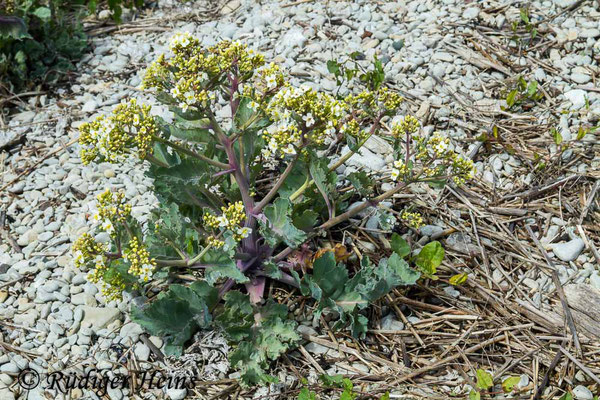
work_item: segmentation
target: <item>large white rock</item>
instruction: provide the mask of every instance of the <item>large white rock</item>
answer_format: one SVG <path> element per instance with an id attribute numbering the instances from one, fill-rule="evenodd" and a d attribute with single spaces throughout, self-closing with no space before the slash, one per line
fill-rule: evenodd
<path id="1" fill-rule="evenodd" d="M 586 91 L 585 91 L 581 89 L 575 89 L 567 92 L 563 95 L 572 103 L 574 109 L 580 109 L 585 106 L 586 100 Z"/>
<path id="2" fill-rule="evenodd" d="M 585 246 L 583 240 L 579 238 L 576 238 L 568 242 L 564 243 L 553 244 L 550 246 L 555 255 L 561 260 L 566 262 L 573 261 L 578 257 L 583 250 Z"/>
<path id="3" fill-rule="evenodd" d="M 82 326 L 90 326 L 94 330 L 99 330 L 107 327 L 111 323 L 120 318 L 121 312 L 117 308 L 109 307 L 104 308 L 85 306 L 80 307 L 83 311 L 84 316 L 82 322 Z"/>
<path id="4" fill-rule="evenodd" d="M 592 392 L 586 387 L 581 385 L 577 385 L 573 390 L 573 394 L 576 400 L 593 400 L 594 396 Z"/>

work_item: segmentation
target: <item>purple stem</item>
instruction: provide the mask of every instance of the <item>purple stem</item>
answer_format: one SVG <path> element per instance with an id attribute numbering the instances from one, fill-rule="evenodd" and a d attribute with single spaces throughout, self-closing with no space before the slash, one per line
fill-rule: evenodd
<path id="1" fill-rule="evenodd" d="M 233 279 L 229 278 L 227 280 L 219 290 L 218 294 L 218 298 L 221 299 L 222 299 L 225 294 L 232 288 L 235 283 L 235 282 Z"/>
<path id="2" fill-rule="evenodd" d="M 213 178 L 219 177 L 219 176 L 232 173 L 236 171 L 235 170 L 234 168 L 218 172 L 213 175 Z"/>
<path id="3" fill-rule="evenodd" d="M 299 289 L 299 286 L 297 282 L 294 277 L 289 274 L 282 271 L 281 273 L 281 277 L 279 278 L 273 278 L 276 280 L 294 287 Z M 262 276 L 263 276 L 261 272 L 257 275 Z"/>
<path id="4" fill-rule="evenodd" d="M 235 94 L 237 94 L 239 86 L 239 81 L 237 76 L 230 76 L 229 78 L 231 83 L 230 94 L 230 105 L 232 116 L 232 118 L 234 118 L 236 113 L 239 106 L 240 98 L 235 96 Z"/>

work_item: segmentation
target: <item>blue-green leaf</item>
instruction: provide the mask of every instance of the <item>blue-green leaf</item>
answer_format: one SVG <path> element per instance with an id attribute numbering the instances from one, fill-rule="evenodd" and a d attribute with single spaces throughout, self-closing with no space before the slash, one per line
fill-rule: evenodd
<path id="1" fill-rule="evenodd" d="M 260 231 L 269 245 L 275 247 L 278 243 L 282 241 L 289 246 L 295 247 L 303 243 L 306 239 L 306 233 L 300 230 L 294 226 L 290 217 L 291 211 L 291 204 L 288 199 L 278 198 L 275 202 L 264 209 L 264 216 L 266 220 L 259 220 L 260 224 Z"/>
<path id="2" fill-rule="evenodd" d="M 165 337 L 168 353 L 175 355 L 181 354 L 184 343 L 191 338 L 198 329 L 207 327 L 211 320 L 209 309 L 213 307 L 218 300 L 217 291 L 204 282 L 198 281 L 188 287 L 177 285 L 171 285 L 168 291 L 161 294 L 155 301 L 143 308 L 133 307 L 131 316 L 132 320 L 140 325 L 152 335 Z"/>
<path id="3" fill-rule="evenodd" d="M 234 348 L 229 357 L 231 366 L 241 371 L 242 377 L 242 382 L 246 385 L 264 382 L 275 382 L 275 378 L 268 375 L 265 371 L 271 361 L 275 360 L 300 340 L 299 336 L 296 332 L 296 322 L 287 318 L 287 307 L 270 301 L 265 306 L 255 309 L 251 304 L 248 296 L 237 291 L 226 293 L 224 311 L 217 318 L 217 322 L 227 335 Z"/>
<path id="4" fill-rule="evenodd" d="M 207 267 L 205 271 L 205 278 L 206 282 L 212 285 L 220 278 L 230 278 L 239 283 L 247 283 L 249 280 L 237 266 L 231 255 L 219 249 L 212 249 L 207 251 L 205 255 L 201 258 L 201 263 L 206 265 Z"/>
<path id="5" fill-rule="evenodd" d="M 196 120 L 187 120 L 176 114 L 173 122 L 169 124 L 162 120 L 161 125 L 162 129 L 169 135 L 191 142 L 198 143 L 203 143 L 210 142 L 213 138 L 210 126 L 208 119 Z"/>
<path id="6" fill-rule="evenodd" d="M 313 274 L 305 274 L 301 280 L 293 270 L 292 275 L 296 277 L 303 295 L 310 296 L 318 301 L 317 314 L 327 308 L 332 309 L 340 313 L 340 319 L 336 325 L 340 326 L 349 325 L 355 337 L 366 334 L 368 320 L 358 312 L 365 308 L 372 302 L 380 298 L 397 286 L 414 284 L 420 276 L 419 272 L 415 271 L 409 267 L 407 262 L 395 253 L 388 259 L 382 259 L 378 266 L 373 266 L 366 256 L 361 262 L 361 269 L 350 279 L 347 270 L 343 264 L 336 264 L 333 252 L 326 252 L 313 263 Z"/>
<path id="7" fill-rule="evenodd" d="M 31 38 L 27 30 L 27 27 L 23 19 L 15 16 L 0 16 L 0 38 L 9 38 L 19 40 L 26 38 Z"/>

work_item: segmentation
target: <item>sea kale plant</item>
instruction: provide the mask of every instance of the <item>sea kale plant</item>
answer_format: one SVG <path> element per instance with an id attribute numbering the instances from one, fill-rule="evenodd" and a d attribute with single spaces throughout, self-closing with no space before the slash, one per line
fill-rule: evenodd
<path id="1" fill-rule="evenodd" d="M 473 175 L 473 163 L 454 152 L 448 139 L 439 133 L 425 134 L 411 115 L 397 116 L 403 97 L 384 86 L 381 65 L 376 61 L 374 70 L 357 74 L 353 87 L 362 83 L 369 89 L 338 97 L 304 85 L 294 86 L 279 65 L 265 62 L 264 57 L 238 42 L 225 41 L 206 49 L 190 34 L 175 35 L 168 55 L 162 55 L 148 68 L 142 85 L 173 112 L 170 122 L 152 114 L 151 108 L 132 99 L 117 106 L 112 113 L 82 125 L 80 138 L 82 162 L 116 162 L 133 156 L 146 163 L 159 205 L 144 224 L 135 219 L 123 193 L 107 191 L 98 196 L 96 211 L 92 216 L 94 231 L 79 238 L 73 246 L 75 265 L 89 269 L 89 280 L 98 284 L 109 301 L 120 297 L 123 291 L 135 291 L 151 298 L 144 307 L 132 310 L 132 318 L 152 334 L 166 337 L 166 353 L 181 354 L 185 343 L 200 329 L 217 326 L 232 342 L 231 366 L 240 370 L 246 384 L 272 379 L 265 373 L 268 364 L 300 340 L 286 306 L 265 295 L 273 284 L 286 286 L 313 300 L 316 315 L 327 309 L 339 317 L 336 328 L 348 328 L 358 337 L 368 330 L 364 309 L 397 286 L 414 284 L 421 275 L 432 277 L 444 254 L 438 242 L 431 242 L 414 259 L 406 242 L 396 233 L 391 239 L 393 251 L 389 257 L 377 256 L 377 264 L 364 255 L 355 263 L 344 245 L 345 231 L 352 229 L 355 217 L 370 208 L 378 212 L 381 228 L 390 231 L 398 219 L 411 228 L 418 228 L 422 217 L 412 210 L 380 205 L 413 184 L 453 182 L 460 185 Z M 364 170 L 341 177 L 336 171 L 376 134 L 393 145 L 395 162 L 371 176 Z M 173 283 L 182 275 L 196 280 L 189 285 Z M 344 144 L 350 151 L 338 155 Z M 323 241 L 333 243 L 328 250 Z"/>

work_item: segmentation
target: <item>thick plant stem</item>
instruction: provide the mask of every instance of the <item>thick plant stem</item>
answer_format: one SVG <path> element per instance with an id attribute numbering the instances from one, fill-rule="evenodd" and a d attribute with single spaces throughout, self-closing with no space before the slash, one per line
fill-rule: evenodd
<path id="1" fill-rule="evenodd" d="M 334 218 L 330 219 L 318 227 L 317 229 L 321 229 L 323 230 L 328 229 L 338 224 L 347 220 L 355 215 L 359 213 L 366 208 L 387 199 L 400 191 L 406 187 L 408 183 L 402 182 L 393 188 L 374 198 L 370 200 L 365 201 L 342 214 Z"/>
<path id="2" fill-rule="evenodd" d="M 218 292 L 218 298 L 221 299 L 222 299 L 225 294 L 234 286 L 235 282 L 233 279 L 229 278 L 228 278 L 221 287 Z"/>
<path id="3" fill-rule="evenodd" d="M 250 194 L 249 177 L 244 174 L 240 166 L 240 162 L 237 157 L 234 150 L 232 138 L 227 136 L 217 121 L 215 116 L 211 109 L 207 107 L 207 113 L 211 126 L 216 133 L 220 141 L 223 146 L 229 161 L 228 169 L 232 169 L 234 178 L 239 188 L 247 217 L 245 227 L 252 229 L 252 233 L 246 238 L 242 240 L 242 251 L 252 254 L 256 254 L 257 250 L 257 237 L 255 231 L 256 220 L 253 215 L 254 205 L 254 199 Z"/>
<path id="4" fill-rule="evenodd" d="M 212 245 L 207 245 L 200 253 L 191 259 L 187 262 L 187 265 L 190 266 L 199 261 L 212 247 Z M 221 235 L 217 236 L 220 237 L 220 236 Z"/>
<path id="5" fill-rule="evenodd" d="M 158 136 L 152 136 L 155 140 L 165 144 L 180 152 L 197 159 L 204 161 L 209 164 L 216 167 L 223 169 L 228 169 L 229 165 L 210 158 L 179 145 L 166 139 L 162 138 Z"/>
<path id="6" fill-rule="evenodd" d="M 300 286 L 294 278 L 289 274 L 282 271 L 281 272 L 281 276 L 278 278 L 272 278 L 278 281 L 289 285 L 296 288 L 300 288 Z M 259 273 L 260 276 L 266 276 L 265 274 Z"/>
<path id="7" fill-rule="evenodd" d="M 162 267 L 187 267 L 188 265 L 188 260 L 159 260 L 161 259 L 157 260 L 156 261 L 157 266 Z"/>
<path id="8" fill-rule="evenodd" d="M 212 129 L 216 132 L 228 158 L 229 163 L 226 169 L 233 170 L 233 174 L 240 191 L 246 210 L 249 215 L 254 207 L 254 201 L 249 192 L 249 182 L 247 177 L 242 173 L 241 168 L 233 147 L 233 141 L 225 133 L 217 121 L 211 109 L 207 109 L 207 113 Z"/>
<path id="9" fill-rule="evenodd" d="M 291 172 L 298 159 L 297 155 L 287 166 L 286 168 L 275 184 L 263 199 L 258 203 L 254 209 L 253 213 L 258 214 L 272 199 L 277 193 L 280 188 Z"/>

